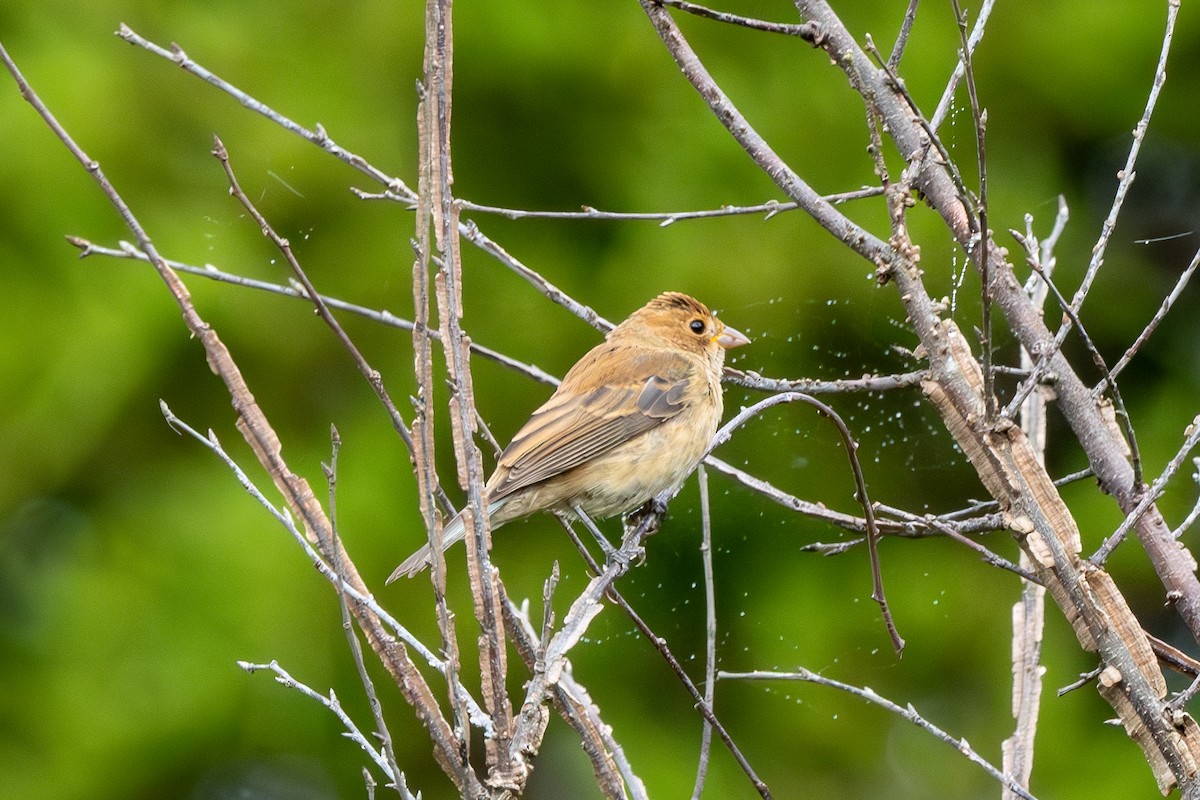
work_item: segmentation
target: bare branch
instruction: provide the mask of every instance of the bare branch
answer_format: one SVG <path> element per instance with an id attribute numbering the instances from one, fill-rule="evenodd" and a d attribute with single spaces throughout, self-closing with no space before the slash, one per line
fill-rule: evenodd
<path id="1" fill-rule="evenodd" d="M 1196 520 L 1200 517 L 1200 498 L 1199 496 L 1192 509 L 1178 527 L 1172 531 L 1172 536 L 1176 539 L 1178 539 L 1195 524 Z M 1200 483 L 1200 458 L 1193 459 L 1193 466 L 1196 471 L 1192 474 L 1193 482 Z"/>
<path id="2" fill-rule="evenodd" d="M 1019 797 L 1029 800 L 1037 800 L 1034 796 L 980 756 L 964 739 L 955 739 L 949 734 L 920 715 L 912 705 L 903 707 L 883 697 L 868 687 L 858 687 L 820 675 L 802 667 L 790 672 L 753 671 L 749 672 L 733 672 L 719 671 L 718 678 L 731 680 L 804 681 L 840 690 L 892 712 L 931 734 L 940 741 L 949 745 L 987 772 L 990 776 Z"/>
<path id="3" fill-rule="evenodd" d="M 738 110 L 716 83 L 678 28 L 665 8 L 653 0 L 639 0 L 640 4 L 679 67 L 722 124 L 760 168 L 775 181 L 778 186 L 804 210 L 838 239 L 873 262 L 885 259 L 889 249 L 886 244 L 839 212 L 816 192 L 786 164 Z M 827 33 L 822 25 L 817 38 L 817 43 L 823 43 Z"/>
<path id="4" fill-rule="evenodd" d="M 1045 283 L 1063 310 L 1064 314 L 1078 332 L 1102 377 L 1110 389 L 1116 418 L 1130 452 L 1130 460 L 1133 470 L 1135 484 L 1140 485 L 1142 478 L 1140 452 L 1130 418 L 1115 380 L 1110 380 L 1110 374 L 1104 359 L 1086 331 L 1076 312 L 1061 293 L 1050 276 L 1042 269 L 1036 243 L 1025 241 L 1023 236 L 1014 231 L 1009 231 L 1027 250 L 1027 262 L 1031 268 Z M 1026 397 L 1047 375 L 1051 359 L 1058 351 L 1041 352 L 1029 374 L 1002 414 L 1010 418 Z"/>
<path id="5" fill-rule="evenodd" d="M 867 494 L 865 480 L 857 455 L 858 446 L 846 424 L 834 410 L 817 399 L 801 393 L 792 392 L 775 395 L 742 410 L 717 431 L 709 447 L 710 451 L 725 443 L 736 429 L 765 409 L 777 404 L 799 401 L 817 408 L 820 413 L 832 421 L 842 438 L 849 460 L 856 487 L 856 498 L 863 507 L 866 526 L 868 551 L 872 568 L 873 584 L 872 598 L 879 606 L 895 652 L 900 656 L 904 647 L 904 641 L 897 629 L 890 611 L 883 585 L 882 572 L 879 561 L 877 543 L 880 535 L 875 522 L 872 506 Z"/>
<path id="6" fill-rule="evenodd" d="M 1103 224 L 1084 277 L 1072 300 L 1071 307 L 1078 313 L 1104 260 L 1107 246 L 1129 190 L 1136 176 L 1135 168 L 1138 157 L 1162 88 L 1166 79 L 1166 66 L 1172 43 L 1178 13 L 1181 5 L 1179 0 L 1168 0 L 1166 24 L 1159 57 L 1151 87 L 1143 113 L 1134 130 L 1129 152 L 1123 168 L 1117 173 L 1118 183 L 1110 210 Z"/>
<path id="7" fill-rule="evenodd" d="M 1104 392 L 1110 384 L 1115 385 L 1115 378 L 1129 363 L 1153 333 L 1177 300 L 1195 272 L 1200 265 L 1200 251 L 1198 251 L 1190 263 L 1177 280 L 1175 286 L 1163 301 L 1151 320 L 1109 372 L 1098 384 L 1093 391 L 1097 397 Z"/>
<path id="8" fill-rule="evenodd" d="M 992 367 L 992 336 L 989 251 L 992 247 L 991 234 L 988 224 L 986 138 L 986 110 L 981 107 L 976 87 L 966 13 L 961 10 L 958 0 L 951 0 L 959 30 L 961 46 L 959 55 L 964 71 L 976 137 L 976 156 L 979 184 L 977 211 L 978 218 L 976 226 L 979 234 L 975 247 L 974 255 L 981 278 L 981 306 L 982 310 L 981 355 L 986 413 L 990 419 L 995 413 L 994 378 Z"/>
<path id="9" fill-rule="evenodd" d="M 658 0 L 662 5 L 672 7 L 691 14 L 716 21 L 760 31 L 794 36 L 812 43 L 818 35 L 817 27 L 810 23 L 798 24 L 779 23 L 750 18 L 726 12 L 717 11 L 685 0 Z"/>
<path id="10" fill-rule="evenodd" d="M 1040 581 L 1026 580 L 1022 585 L 1020 598 L 1012 607 L 1012 713 L 1014 720 L 1014 732 L 1001 744 L 1005 774 L 1022 787 L 1029 788 L 1035 752 L 1035 742 L 1045 668 L 1040 661 L 1044 628 L 1045 588 Z M 1047 436 L 1046 409 L 1049 393 L 1039 386 L 1039 391 L 1030 393 L 1022 403 L 1020 421 L 1037 460 L 1044 468 Z M 1066 222 L 1066 206 L 1060 195 L 1060 206 L 1054 229 L 1037 250 L 1037 259 L 1045 279 L 1025 286 L 1031 301 L 1037 309 L 1044 307 L 1050 287 L 1048 280 L 1055 266 L 1053 248 Z M 1022 549 L 1020 560 L 1022 569 L 1033 570 L 1036 566 L 1030 554 Z M 1033 371 L 1034 359 L 1027 350 L 1021 349 L 1021 367 Z M 1026 214 L 1026 230 L 1033 243 L 1033 218 Z M 1003 800 L 1009 800 L 1013 795 L 1006 787 Z"/>
<path id="11" fill-rule="evenodd" d="M 355 315 L 379 324 L 411 332 L 415 324 L 384 309 L 373 309 L 319 293 L 312 299 L 300 283 L 285 285 L 236 275 L 207 264 L 201 267 L 165 258 L 166 264 L 176 271 L 212 280 L 310 302 L 318 300 L 326 307 Z M 502 365 L 541 383 L 557 385 L 558 379 L 536 366 L 510 357 L 496 350 L 472 341 L 470 345 L 472 353 Z M 96 255 L 149 262 L 148 255 L 128 242 L 121 242 L 118 248 L 103 247 L 78 236 L 66 236 L 68 242 L 80 249 L 80 258 Z M 429 337 L 441 344 L 441 331 L 429 330 Z"/>
<path id="12" fill-rule="evenodd" d="M 571 665 L 568 659 L 557 683 L 552 688 L 552 698 L 560 715 L 579 735 L 584 750 L 591 761 L 601 790 L 610 800 L 625 800 L 627 791 L 636 800 L 649 800 L 644 785 L 634 772 L 622 748 L 613 735 L 611 726 L 604 723 L 600 716 L 600 710 L 584 687 L 575 680 Z M 549 619 L 544 621 L 541 643 L 529 619 L 527 607 L 518 607 L 504 594 L 504 611 L 507 629 L 519 655 L 532 673 L 544 659 L 545 641 L 549 634 Z M 541 706 L 522 710 L 522 715 L 540 712 Z M 544 728 L 545 723 L 531 718 L 528 725 Z M 545 614 L 551 614 L 548 600 Z M 557 576 L 557 563 L 552 576 Z M 551 588 L 548 581 L 547 593 Z"/>
<path id="13" fill-rule="evenodd" d="M 916 16 L 919 0 L 910 0 L 899 32 L 891 54 L 887 62 L 888 67 L 893 70 L 897 69 L 908 41 Z"/>
<path id="14" fill-rule="evenodd" d="M 499 215 L 512 220 L 527 219 L 594 220 L 617 221 L 657 221 L 661 227 L 666 227 L 679 221 L 762 214 L 765 222 L 779 214 L 797 209 L 798 205 L 794 202 L 773 200 L 750 206 L 735 206 L 729 205 L 716 209 L 693 211 L 627 212 L 603 211 L 587 206 L 578 211 L 525 210 L 486 205 L 460 199 L 458 203 L 461 210 Z M 835 205 L 880 196 L 881 190 L 877 187 L 864 187 L 857 190 L 823 196 L 825 200 Z M 357 195 L 364 199 L 403 199 L 388 194 L 372 195 L 357 191 Z"/>
<path id="15" fill-rule="evenodd" d="M 916 387 L 927 377 L 927 372 L 922 370 L 892 375 L 865 375 L 861 378 L 825 380 L 808 378 L 790 379 L 769 378 L 752 371 L 742 371 L 726 366 L 723 379 L 729 382 L 747 388 L 775 392 L 801 392 L 812 395 L 863 392 L 877 392 Z"/>
<path id="16" fill-rule="evenodd" d="M 707 473 L 702 463 L 697 472 L 701 502 L 701 530 L 702 536 L 700 548 L 703 564 L 706 605 L 706 633 L 704 703 L 710 710 L 714 705 L 717 630 L 715 600 L 715 590 L 712 561 L 711 528 Z M 712 733 L 712 726 L 706 719 L 702 730 L 701 745 L 696 778 L 692 793 L 692 800 L 700 800 L 706 781 L 709 763 Z"/>
<path id="17" fill-rule="evenodd" d="M 76 159 L 92 177 L 149 258 L 178 306 L 186 327 L 202 344 L 211 367 L 225 384 L 238 415 L 237 426 L 284 497 L 293 514 L 302 520 L 308 536 L 328 553 L 340 544 L 332 540 L 329 522 L 306 480 L 292 472 L 282 458 L 279 440 L 253 396 L 240 370 L 213 328 L 201 318 L 191 301 L 190 294 L 176 273 L 165 263 L 137 218 L 95 161 L 91 159 L 65 130 L 32 89 L 4 48 L 0 45 L 0 58 L 16 81 L 21 93 Z M 433 742 L 435 755 L 444 766 L 452 763 L 456 749 L 452 732 L 443 718 L 427 685 L 409 658 L 405 649 L 384 631 L 377 617 L 365 607 L 355 604 L 354 612 L 374 649 L 420 717 Z M 341 555 L 347 571 L 347 584 L 363 595 L 367 594 L 365 586 L 347 556 Z M 465 777 L 459 788 L 470 790 L 471 780 Z"/>
<path id="18" fill-rule="evenodd" d="M 168 425 L 177 432 L 190 436 L 212 452 L 221 460 L 251 497 L 268 511 L 289 533 L 321 575 L 343 596 L 347 597 L 377 616 L 384 626 L 422 658 L 426 664 L 446 678 L 462 704 L 467 708 L 471 722 L 486 734 L 490 729 L 490 721 L 477 702 L 462 684 L 449 678 L 446 663 L 389 613 L 380 606 L 372 595 L 364 593 L 347 581 L 345 570 L 336 570 L 297 527 L 288 512 L 274 506 L 223 447 L 214 433 L 203 435 L 174 414 L 165 403 L 160 402 L 160 408 Z"/>
<path id="19" fill-rule="evenodd" d="M 1185 431 L 1185 439 L 1183 444 L 1158 477 L 1151 485 L 1137 505 L 1128 514 L 1111 536 L 1106 539 L 1102 545 L 1089 560 L 1097 566 L 1102 566 L 1116 547 L 1121 543 L 1128 532 L 1165 492 L 1166 485 L 1174 476 L 1190 453 L 1200 442 L 1200 415 L 1194 418 Z"/>
<path id="20" fill-rule="evenodd" d="M 375 732 L 381 743 L 381 754 L 391 769 L 386 774 L 391 778 L 391 784 L 403 798 L 409 796 L 405 779 L 397 763 L 391 734 L 383 716 L 383 709 L 365 663 L 362 647 L 356 633 L 347 601 L 345 573 L 340 562 L 340 550 L 335 550 L 333 568 L 338 577 L 338 598 L 343 628 L 359 679 L 367 698 L 375 726 Z M 331 462 L 323 466 L 329 490 L 329 513 L 334 541 L 340 541 L 336 509 L 337 468 L 341 445 L 341 439 L 336 427 L 331 427 Z"/>
<path id="21" fill-rule="evenodd" d="M 319 693 L 294 678 L 274 660 L 264 665 L 240 660 L 237 664 L 247 672 L 268 671 L 275 674 L 275 680 L 286 687 L 293 689 L 323 705 L 336 716 L 346 730 L 344 735 L 359 746 L 394 785 L 399 795 L 406 800 L 416 800 L 405 785 L 402 774 L 394 774 L 390 763 L 370 742 L 345 711 L 332 690 L 327 697 Z"/>
<path id="22" fill-rule="evenodd" d="M 663 638 L 657 635 L 613 585 L 607 589 L 606 596 L 623 611 L 666 662 L 678 680 L 695 702 L 705 721 L 715 732 L 760 795 L 766 800 L 771 796 L 769 788 L 758 776 L 725 727 L 717 718 L 711 706 L 701 694 Z M 567 519 L 560 517 L 560 523 L 564 526 L 588 567 L 595 574 L 600 574 L 601 569 L 575 533 Z M 651 509 L 643 515 L 634 532 L 636 536 L 644 526 L 657 524 L 657 513 L 653 510 L 661 497 L 650 504 Z M 622 558 L 610 556 L 609 567 Z M 631 538 L 627 531 L 626 542 Z"/>
<path id="23" fill-rule="evenodd" d="M 329 137 L 322 126 L 317 125 L 315 130 L 310 130 L 273 109 L 194 61 L 179 46 L 174 45 L 169 49 L 160 46 L 142 37 L 125 24 L 121 23 L 116 35 L 125 41 L 172 62 L 185 71 L 197 77 L 229 95 L 246 108 L 263 116 L 292 133 L 302 137 L 343 162 L 387 187 L 390 191 L 408 198 L 410 202 L 415 202 L 416 196 L 401 179 L 388 175 L 371 165 L 366 159 L 343 148 Z"/>
<path id="24" fill-rule="evenodd" d="M 294 255 L 289 241 L 279 235 L 242 189 L 233 170 L 227 150 L 219 137 L 214 137 L 214 147 L 212 153 L 220 162 L 230 185 L 230 193 L 242 206 L 260 228 L 263 233 L 277 248 L 303 288 L 306 297 L 313 302 L 318 315 L 329 327 L 343 347 L 349 354 L 362 375 L 375 392 L 379 400 L 387 411 L 392 424 L 411 454 L 413 445 L 411 434 L 400 413 L 383 384 L 381 374 L 370 365 L 331 312 Z"/>

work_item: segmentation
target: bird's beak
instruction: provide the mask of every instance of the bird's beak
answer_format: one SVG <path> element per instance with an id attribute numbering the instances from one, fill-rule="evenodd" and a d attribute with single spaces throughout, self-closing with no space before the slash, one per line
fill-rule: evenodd
<path id="1" fill-rule="evenodd" d="M 724 349 L 730 349 L 749 344 L 751 340 L 743 334 L 735 329 L 725 326 L 721 334 L 713 339 L 714 342 Z"/>

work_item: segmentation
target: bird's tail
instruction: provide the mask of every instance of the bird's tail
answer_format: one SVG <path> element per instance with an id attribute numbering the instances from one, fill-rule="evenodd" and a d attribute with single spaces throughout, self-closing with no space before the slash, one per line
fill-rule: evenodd
<path id="1" fill-rule="evenodd" d="M 432 549 L 428 543 L 410 556 L 395 569 L 385 583 L 389 584 L 403 576 L 411 578 L 418 574 L 432 563 Z M 443 552 L 451 546 L 464 538 L 466 531 L 462 515 L 458 514 L 447 523 L 442 532 L 442 548 Z"/>

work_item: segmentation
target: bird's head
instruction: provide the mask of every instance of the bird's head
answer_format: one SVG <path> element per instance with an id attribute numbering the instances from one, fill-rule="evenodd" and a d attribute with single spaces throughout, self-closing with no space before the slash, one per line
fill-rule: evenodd
<path id="1" fill-rule="evenodd" d="M 718 355 L 723 359 L 723 351 L 748 344 L 750 340 L 740 332 L 724 324 L 701 302 L 687 295 L 676 292 L 665 292 L 632 314 L 609 334 L 609 338 L 629 336 L 644 338 L 660 346 L 667 346 L 699 354 Z"/>

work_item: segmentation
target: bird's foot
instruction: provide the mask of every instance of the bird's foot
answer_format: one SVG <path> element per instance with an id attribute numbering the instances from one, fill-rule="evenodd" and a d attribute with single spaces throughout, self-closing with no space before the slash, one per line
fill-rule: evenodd
<path id="1" fill-rule="evenodd" d="M 661 522 L 667 511 L 666 502 L 657 498 L 652 498 L 639 508 L 627 515 L 625 522 L 627 532 L 637 532 L 644 536 L 648 536 L 658 532 Z"/>
<path id="2" fill-rule="evenodd" d="M 605 572 L 614 567 L 618 567 L 620 573 L 627 572 L 631 565 L 640 566 L 644 563 L 646 556 L 645 549 L 639 545 L 631 546 L 627 543 L 620 548 L 611 549 L 606 553 L 605 566 Z"/>

